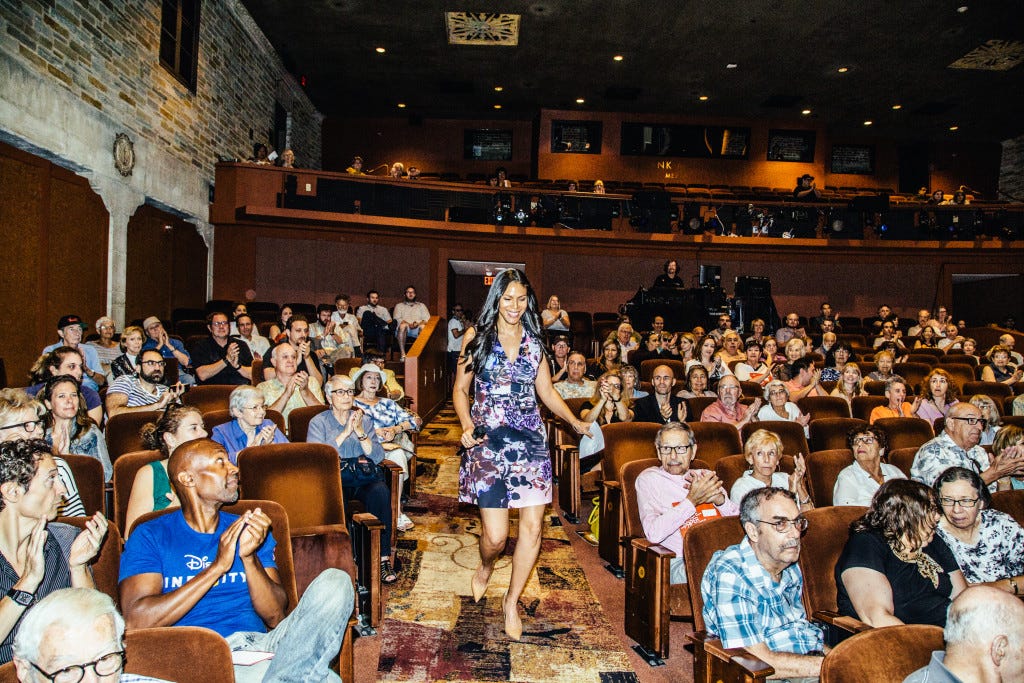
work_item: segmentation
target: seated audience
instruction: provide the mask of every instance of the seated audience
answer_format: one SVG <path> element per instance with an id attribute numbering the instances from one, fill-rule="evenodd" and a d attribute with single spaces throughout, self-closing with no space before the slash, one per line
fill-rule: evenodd
<path id="1" fill-rule="evenodd" d="M 168 474 L 168 460 L 178 446 L 188 441 L 207 437 L 201 413 L 195 406 L 172 405 L 166 408 L 157 422 L 146 425 L 139 431 L 146 449 L 159 451 L 163 458 L 139 469 L 133 481 L 126 512 L 124 535 L 130 534 L 136 520 L 145 513 L 180 506 Z"/>
<path id="2" fill-rule="evenodd" d="M 100 338 L 85 343 L 95 348 L 105 375 L 110 374 L 110 366 L 117 357 L 121 355 L 121 348 L 119 342 L 114 340 L 116 332 L 116 325 L 112 318 L 104 316 L 96 320 L 95 327 Z"/>
<path id="3" fill-rule="evenodd" d="M 934 367 L 922 381 L 920 395 L 921 401 L 916 412 L 916 416 L 926 420 L 933 425 L 938 418 L 946 416 L 950 408 L 958 402 L 959 389 L 946 370 Z"/>
<path id="4" fill-rule="evenodd" d="M 821 192 L 817 187 L 814 181 L 814 177 L 809 174 L 805 174 L 798 179 L 797 185 L 793 191 L 793 198 L 805 201 L 815 201 L 821 197 Z"/>
<path id="5" fill-rule="evenodd" d="M 1002 334 L 998 340 L 998 345 L 1005 347 L 1009 352 L 1010 357 L 1009 361 L 1015 365 L 1020 366 L 1024 365 L 1024 358 L 1021 354 L 1014 351 L 1016 339 L 1012 334 Z"/>
<path id="6" fill-rule="evenodd" d="M 284 168 L 295 168 L 295 155 L 293 150 L 286 148 L 277 161 L 277 166 Z"/>
<path id="7" fill-rule="evenodd" d="M 1024 457 L 1024 428 L 1014 425 L 1008 425 L 999 431 L 994 440 L 992 446 L 991 458 L 1009 458 Z M 1024 477 L 1017 475 L 1011 475 L 1000 478 L 997 483 L 997 490 L 1019 490 L 1024 489 Z"/>
<path id="8" fill-rule="evenodd" d="M 944 626 L 949 602 L 967 586 L 964 577 L 952 553 L 942 539 L 934 533 L 941 516 L 933 490 L 917 481 L 896 479 L 884 483 L 875 495 L 867 513 L 851 525 L 849 538 L 835 568 L 838 597 L 837 602 L 840 614 L 856 618 L 874 627 L 904 624 L 928 624 Z"/>
<path id="9" fill-rule="evenodd" d="M 805 434 L 809 434 L 810 415 L 802 413 L 797 405 L 790 400 L 790 393 L 785 383 L 778 380 L 773 380 L 764 387 L 764 397 L 767 403 L 759 410 L 757 417 L 759 421 L 793 421 L 803 426 Z"/>
<path id="10" fill-rule="evenodd" d="M 824 653 L 828 651 L 821 629 L 807 619 L 801 598 L 803 578 L 797 563 L 801 548 L 801 534 L 808 527 L 792 492 L 782 488 L 768 487 L 750 492 L 740 503 L 740 518 L 745 534 L 742 542 L 714 554 L 701 581 L 701 592 L 704 603 L 703 616 L 709 636 L 720 638 L 724 648 L 743 648 L 773 667 L 776 677 L 813 681 L 818 677 Z"/>
<path id="11" fill-rule="evenodd" d="M 247 344 L 233 339 L 229 335 L 229 322 L 226 314 L 219 312 L 211 312 L 206 319 L 210 335 L 194 343 L 190 351 L 199 384 L 239 385 L 250 383 L 252 375 L 252 355 Z"/>
<path id="12" fill-rule="evenodd" d="M 405 397 L 404 388 L 397 380 L 393 370 L 386 368 L 386 362 L 383 354 L 374 350 L 370 349 L 363 356 L 364 363 L 371 363 L 377 366 L 384 376 L 384 384 L 389 398 L 394 401 L 400 401 Z M 353 379 L 360 369 L 359 367 L 354 367 L 350 369 L 349 374 Z"/>
<path id="13" fill-rule="evenodd" d="M 359 356 L 362 352 L 361 344 L 362 332 L 357 318 L 349 309 L 349 296 L 345 294 L 338 294 L 335 299 L 336 310 L 332 312 L 331 319 L 335 324 L 334 333 L 335 340 L 338 345 L 336 356 L 350 358 Z"/>
<path id="14" fill-rule="evenodd" d="M 82 383 L 84 361 L 80 350 L 69 347 L 59 347 L 40 356 L 33 365 L 30 372 L 31 380 L 34 383 L 25 390 L 29 396 L 36 396 L 50 378 L 61 375 L 70 375 Z M 81 383 L 80 390 L 89 415 L 96 424 L 101 424 L 103 419 L 103 407 L 101 398 L 98 392 Z"/>
<path id="15" fill-rule="evenodd" d="M 1020 656 L 1024 648 L 1024 604 L 1018 599 L 986 586 L 968 587 L 952 601 L 944 630 L 945 651 L 933 652 L 929 664 L 905 678 L 903 683 L 925 683 L 1024 680 L 1024 659 Z"/>
<path id="16" fill-rule="evenodd" d="M 697 345 L 697 339 L 693 332 L 681 332 L 674 336 L 676 340 L 676 348 L 673 355 L 678 355 L 678 359 L 682 361 L 686 364 L 695 359 L 695 352 Z M 666 334 L 662 333 L 662 340 L 663 348 L 667 345 L 671 354 L 672 350 L 672 336 L 666 338 Z"/>
<path id="17" fill-rule="evenodd" d="M 157 349 L 165 359 L 175 358 L 178 362 L 179 370 L 178 376 L 181 383 L 185 385 L 195 384 L 195 378 L 192 373 L 192 365 L 190 356 L 185 349 L 184 344 L 178 339 L 169 336 L 159 319 L 155 316 L 150 316 L 144 320 L 142 326 L 148 338 L 143 345 L 142 350 Z"/>
<path id="18" fill-rule="evenodd" d="M 853 356 L 852 348 L 845 342 L 837 342 L 824 354 L 824 367 L 821 372 L 821 381 L 839 381 L 843 371 L 847 364 Z"/>
<path id="19" fill-rule="evenodd" d="M 755 341 L 763 346 L 765 342 L 769 337 L 773 339 L 775 338 L 765 334 L 766 325 L 763 319 L 759 318 L 755 318 L 750 322 L 751 335 L 744 341 L 748 342 Z"/>
<path id="20" fill-rule="evenodd" d="M 148 349 L 140 354 L 138 366 L 133 374 L 121 376 L 111 382 L 107 390 L 106 399 L 107 412 L 109 417 L 126 412 L 162 410 L 170 403 L 176 402 L 183 391 L 183 386 L 180 382 L 172 389 L 163 384 L 166 361 L 157 349 Z"/>
<path id="21" fill-rule="evenodd" d="M 559 297 L 555 295 L 550 295 L 546 308 L 541 313 L 541 320 L 544 330 L 549 333 L 568 332 L 570 328 L 570 320 L 568 312 L 561 308 Z"/>
<path id="22" fill-rule="evenodd" d="M 461 351 L 462 338 L 468 328 L 471 324 L 468 320 L 460 303 L 456 303 L 451 309 L 450 317 L 447 323 L 447 342 L 446 351 L 448 372 L 452 375 L 456 374 L 459 355 Z M 565 337 L 560 336 L 555 339 L 553 346 L 553 353 L 555 357 L 551 360 L 551 369 L 553 383 L 565 378 L 566 367 L 565 363 L 568 357 L 569 345 Z M 564 342 L 560 346 L 559 341 Z M 557 372 L 558 378 L 554 378 Z"/>
<path id="23" fill-rule="evenodd" d="M 261 336 L 257 327 L 248 313 L 242 313 L 236 317 L 235 322 L 238 331 L 238 335 L 247 345 L 254 358 L 264 359 L 270 348 L 270 341 L 265 337 Z"/>
<path id="24" fill-rule="evenodd" d="M 905 349 L 905 345 L 901 339 L 901 333 L 892 322 L 885 322 L 882 326 L 879 336 L 875 337 L 872 343 L 873 348 L 877 349 L 885 345 L 895 344 L 896 348 Z"/>
<path id="25" fill-rule="evenodd" d="M 701 338 L 697 345 L 695 359 L 686 363 L 685 367 L 688 373 L 690 367 L 698 364 L 704 367 L 711 382 L 717 382 L 722 378 L 733 374 L 726 363 L 717 355 L 717 346 L 714 338 L 709 335 Z"/>
<path id="26" fill-rule="evenodd" d="M 267 409 L 264 395 L 259 388 L 243 385 L 232 390 L 229 399 L 229 412 L 235 419 L 216 426 L 210 438 L 224 447 L 232 464 L 237 464 L 238 453 L 246 447 L 276 443 L 288 443 L 288 440 L 272 420 L 265 417 Z"/>
<path id="27" fill-rule="evenodd" d="M 690 466 L 698 449 L 692 430 L 684 421 L 666 423 L 655 436 L 655 451 L 661 463 L 660 467 L 653 466 L 643 471 L 636 479 L 636 499 L 646 539 L 676 553 L 670 562 L 670 583 L 675 584 L 687 583 L 683 552 L 683 538 L 688 528 L 717 517 L 739 515 L 739 507 L 728 498 L 719 478 L 711 470 L 691 470 Z"/>
<path id="28" fill-rule="evenodd" d="M 596 380 L 596 389 L 590 400 L 582 404 L 579 417 L 586 423 L 594 423 L 600 425 L 632 421 L 634 417 L 634 412 L 630 407 L 631 399 L 622 394 L 622 379 L 618 371 L 613 370 L 605 373 Z"/>
<path id="29" fill-rule="evenodd" d="M 869 416 L 869 423 L 873 424 L 879 419 L 901 417 L 915 417 L 923 399 L 919 396 L 915 396 L 912 404 L 905 401 L 907 393 L 907 385 L 905 380 L 897 375 L 893 375 L 886 381 L 884 392 L 888 401 L 887 405 L 874 407 Z"/>
<path id="30" fill-rule="evenodd" d="M 587 377 L 595 380 L 605 373 L 613 370 L 618 371 L 622 365 L 621 358 L 621 347 L 616 339 L 610 339 L 603 343 L 601 349 L 601 356 L 588 362 L 587 367 Z"/>
<path id="31" fill-rule="evenodd" d="M 821 343 L 819 346 L 813 349 L 814 352 L 819 354 L 824 358 L 829 356 L 837 343 L 837 335 L 831 331 L 827 331 L 822 334 Z M 831 322 L 826 322 L 826 326 L 831 326 Z"/>
<path id="32" fill-rule="evenodd" d="M 551 352 L 548 359 L 552 382 L 557 382 L 566 378 L 568 370 L 567 364 L 570 348 L 567 336 L 558 336 L 553 339 L 551 347 Z M 453 336 L 450 340 L 449 349 L 457 356 L 461 348 L 460 334 L 458 337 Z M 452 346 L 459 346 L 453 350 L 451 350 Z M 464 332 L 465 325 L 461 328 Z M 453 318 L 453 322 L 459 322 Z M 451 368 L 455 368 L 454 363 Z"/>
<path id="33" fill-rule="evenodd" d="M 405 345 L 407 339 L 416 339 L 423 327 L 430 320 L 430 314 L 425 304 L 417 300 L 415 288 L 410 285 L 404 291 L 404 300 L 396 304 L 393 311 L 393 321 L 397 325 L 396 336 L 398 343 L 401 360 L 405 360 Z"/>
<path id="34" fill-rule="evenodd" d="M 346 500 L 356 499 L 363 503 L 369 513 L 375 515 L 383 525 L 380 544 L 381 552 L 381 582 L 388 584 L 396 582 L 398 577 L 391 564 L 391 495 L 380 466 L 386 455 L 373 426 L 373 418 L 354 406 L 355 389 L 351 378 L 344 375 L 334 375 L 327 382 L 328 402 L 330 409 L 314 417 L 309 423 L 307 441 L 311 443 L 324 443 L 336 449 L 341 460 L 341 472 L 343 491 Z"/>
<path id="35" fill-rule="evenodd" d="M 278 411 L 287 419 L 291 411 L 296 408 L 324 404 L 323 395 L 320 385 L 319 376 L 315 380 L 308 373 L 297 370 L 298 352 L 290 343 L 281 343 L 272 348 L 270 356 L 271 362 L 276 372 L 274 377 L 261 383 L 256 387 L 262 394 L 268 408 Z"/>
<path id="36" fill-rule="evenodd" d="M 959 403 L 951 408 L 946 418 L 943 433 L 921 446 L 914 459 L 911 471 L 912 478 L 931 487 L 938 475 L 950 467 L 957 466 L 967 468 L 979 474 L 991 490 L 995 490 L 997 480 L 1005 476 L 1024 474 L 1024 454 L 1006 453 L 990 459 L 985 451 L 979 444 L 981 433 L 986 424 L 979 408 L 969 403 Z"/>
<path id="37" fill-rule="evenodd" d="M 672 368 L 666 365 L 658 365 L 654 370 L 651 377 L 653 392 L 637 401 L 633 406 L 633 420 L 637 422 L 651 422 L 664 424 L 672 421 L 685 422 L 687 415 L 687 405 L 683 399 L 672 395 L 672 389 L 676 382 Z"/>
<path id="38" fill-rule="evenodd" d="M 784 354 L 779 353 L 777 340 L 770 336 L 763 341 L 762 345 L 764 362 L 768 365 L 770 371 L 774 372 L 777 366 L 785 364 L 787 359 Z"/>
<path id="39" fill-rule="evenodd" d="M 922 309 L 918 311 L 917 324 L 909 328 L 907 332 L 908 336 L 915 337 L 922 337 L 924 329 L 931 328 L 934 333 L 939 333 L 941 329 L 941 325 L 938 320 L 933 318 L 930 311 L 926 309 Z"/>
<path id="40" fill-rule="evenodd" d="M 143 329 L 137 326 L 128 326 L 122 334 L 120 345 L 124 352 L 117 357 L 112 363 L 110 373 L 111 381 L 123 376 L 135 374 L 138 368 L 139 356 L 142 350 L 145 336 Z"/>
<path id="41" fill-rule="evenodd" d="M 747 406 L 740 402 L 741 388 L 739 381 L 732 374 L 720 379 L 717 395 L 719 399 L 706 408 L 701 415 L 700 421 L 707 422 L 719 422 L 731 424 L 739 431 L 749 422 L 756 421 L 762 402 L 760 398 L 755 398 L 752 404 Z"/>
<path id="42" fill-rule="evenodd" d="M 389 172 L 389 176 L 393 179 L 399 180 L 405 178 L 405 165 L 401 162 L 396 162 L 391 165 Z"/>
<path id="43" fill-rule="evenodd" d="M 374 429 L 388 459 L 403 468 L 399 485 L 403 486 L 409 477 L 409 463 L 415 454 L 415 447 L 409 435 L 419 431 L 423 421 L 417 416 L 404 409 L 393 400 L 378 395 L 384 383 L 384 373 L 376 364 L 366 363 L 358 370 L 353 379 L 353 385 L 357 392 L 354 405 L 372 418 Z M 399 511 L 396 527 L 399 531 L 408 531 L 415 526 L 404 512 Z"/>
<path id="44" fill-rule="evenodd" d="M 821 371 L 817 370 L 812 359 L 805 356 L 789 363 L 789 379 L 784 384 L 790 395 L 790 399 L 794 402 L 809 396 L 826 396 L 827 394 L 821 384 Z"/>
<path id="45" fill-rule="evenodd" d="M 938 525 L 938 533 L 952 552 L 968 584 L 985 584 L 1020 596 L 1024 587 L 1024 529 L 1008 514 L 992 509 L 991 493 L 976 472 L 960 467 L 951 467 L 941 474 L 933 485 L 943 516 Z"/>
<path id="46" fill-rule="evenodd" d="M 0 443 L 19 440 L 37 440 L 43 443 L 45 409 L 42 403 L 18 389 L 0 389 Z M 62 500 L 58 496 L 58 511 L 61 516 L 85 516 L 85 511 L 74 476 L 67 462 L 58 456 L 54 456 L 53 460 L 60 478 L 60 484 L 64 491 Z"/>
<path id="47" fill-rule="evenodd" d="M 80 397 L 80 385 L 77 379 L 69 375 L 59 375 L 48 380 L 39 396 L 47 410 L 44 420 L 46 429 L 44 438 L 55 454 L 71 454 L 87 456 L 99 461 L 103 465 L 104 481 L 110 481 L 113 471 L 103 433 L 98 425 L 90 418 Z"/>
<path id="48" fill-rule="evenodd" d="M 997 434 L 1003 427 L 1002 417 L 994 400 L 989 396 L 982 394 L 977 394 L 972 396 L 969 402 L 979 408 L 982 412 L 982 416 L 986 421 L 986 427 L 982 432 L 981 439 L 979 443 L 982 446 L 988 446 L 992 445 Z"/>
<path id="49" fill-rule="evenodd" d="M 296 353 L 296 372 L 307 373 L 310 385 L 323 386 L 323 375 L 320 370 L 316 355 L 309 337 L 309 324 L 305 316 L 297 314 L 290 317 L 283 336 L 276 344 L 286 343 L 292 347 Z M 276 371 L 272 363 L 264 365 L 264 376 L 267 381 L 276 378 Z M 271 362 L 273 359 L 273 347 L 271 353 Z"/>
<path id="50" fill-rule="evenodd" d="M 282 340 L 289 321 L 293 315 L 293 310 L 288 304 L 281 307 L 278 320 L 269 327 L 268 339 L 272 345 L 278 343 Z"/>
<path id="51" fill-rule="evenodd" d="M 893 366 L 895 362 L 895 355 L 889 351 L 882 351 L 875 354 L 874 359 L 876 369 L 868 375 L 868 380 L 879 381 L 886 381 L 894 376 L 893 370 Z"/>
<path id="52" fill-rule="evenodd" d="M 346 169 L 346 173 L 353 175 L 366 175 L 362 170 L 363 160 L 361 156 L 354 156 L 352 160 L 350 165 Z"/>
<path id="53" fill-rule="evenodd" d="M 553 385 L 556 391 L 563 399 L 584 398 L 591 397 L 596 389 L 596 381 L 585 376 L 586 368 L 586 358 L 580 352 L 571 352 L 567 360 L 567 377 Z"/>
<path id="54" fill-rule="evenodd" d="M 839 377 L 835 387 L 830 395 L 840 397 L 847 401 L 847 403 L 852 404 L 852 399 L 857 396 L 867 395 L 866 391 L 863 387 L 863 381 L 859 366 L 853 362 L 849 362 L 844 365 L 843 370 Z"/>
<path id="55" fill-rule="evenodd" d="M 594 181 L 593 188 L 593 194 L 606 194 L 605 186 L 602 180 L 599 179 Z"/>
<path id="56" fill-rule="evenodd" d="M 980 363 L 981 359 L 976 355 L 977 349 L 977 340 L 968 337 L 963 339 L 962 348 L 965 357 L 973 358 Z"/>
<path id="57" fill-rule="evenodd" d="M 727 313 L 719 314 L 718 320 L 718 324 L 716 328 L 712 329 L 708 336 L 712 337 L 717 345 L 720 344 L 726 332 L 732 329 L 733 323 L 731 316 Z"/>
<path id="58" fill-rule="evenodd" d="M 735 330 L 730 330 L 723 335 L 722 342 L 722 348 L 718 353 L 718 357 L 727 365 L 735 360 L 738 363 L 746 360 L 746 354 L 740 350 L 741 340 L 740 336 Z"/>
<path id="59" fill-rule="evenodd" d="M 328 667 L 339 652 L 354 604 L 354 588 L 348 573 L 336 568 L 326 569 L 307 587 L 294 611 L 286 617 L 287 596 L 278 576 L 274 554 L 276 542 L 270 530 L 271 519 L 258 508 L 239 516 L 220 512 L 222 506 L 238 500 L 238 469 L 228 461 L 222 445 L 202 438 L 178 447 L 168 463 L 169 476 L 181 503 L 181 509 L 141 524 L 127 540 L 120 567 L 120 598 L 129 628 L 183 625 L 210 628 L 226 638 L 233 650 L 273 652 L 275 656 L 265 665 L 236 666 L 236 681 L 287 680 L 299 672 L 312 681 L 341 681 Z M 198 568 L 194 558 L 207 558 Z"/>
<path id="60" fill-rule="evenodd" d="M 694 398 L 700 396 L 717 397 L 717 394 L 708 388 L 708 374 L 705 368 L 700 363 L 694 363 L 687 368 L 686 386 L 675 395 L 680 398 Z"/>
<path id="61" fill-rule="evenodd" d="M 639 336 L 634 331 L 632 325 L 625 321 L 620 323 L 615 332 L 614 339 L 619 345 L 620 349 L 619 360 L 624 364 L 629 361 L 631 352 L 639 348 Z"/>
<path id="62" fill-rule="evenodd" d="M 13 660 L 20 683 L 108 680 L 120 683 L 169 683 L 162 680 L 136 674 L 123 674 L 126 661 L 124 639 L 125 623 L 110 597 L 96 590 L 88 588 L 62 588 L 41 599 L 24 615 L 13 643 Z"/>
<path id="63" fill-rule="evenodd" d="M 627 365 L 621 369 L 620 373 L 623 383 L 623 395 L 628 397 L 635 406 L 636 401 L 650 395 L 645 391 L 641 391 L 638 387 L 640 383 L 638 370 L 633 366 Z"/>
<path id="64" fill-rule="evenodd" d="M 946 351 L 961 349 L 965 338 L 959 334 L 959 329 L 955 324 L 949 323 L 945 329 L 944 336 L 938 340 L 937 347 Z"/>
<path id="65" fill-rule="evenodd" d="M 872 498 L 883 483 L 895 479 L 907 478 L 900 469 L 882 461 L 886 454 L 888 439 L 886 433 L 876 426 L 870 425 L 865 427 L 855 427 L 847 434 L 847 443 L 853 454 L 854 463 L 841 470 L 836 479 L 833 490 L 833 505 L 858 506 L 870 506 Z"/>
<path id="66" fill-rule="evenodd" d="M 939 338 L 934 328 L 930 327 L 924 327 L 920 335 L 915 341 L 913 348 L 917 349 L 926 348 L 924 349 L 939 348 Z"/>
<path id="67" fill-rule="evenodd" d="M 885 322 L 891 322 L 894 326 L 898 326 L 899 322 L 898 316 L 894 313 L 888 305 L 883 304 L 878 308 L 877 315 L 874 321 L 872 321 L 872 328 L 876 334 L 881 332 L 882 327 Z"/>
<path id="68" fill-rule="evenodd" d="M 805 330 L 800 324 L 799 314 L 793 313 L 788 313 L 785 318 L 783 326 L 778 329 L 775 334 L 775 338 L 779 344 L 783 345 L 795 338 L 805 340 L 805 344 L 810 339 Z"/>
<path id="69" fill-rule="evenodd" d="M 641 368 L 644 361 L 655 358 L 670 357 L 669 351 L 662 352 L 663 346 L 661 334 L 657 332 L 650 332 L 644 339 L 643 344 L 634 350 L 629 355 L 629 362 L 631 366 L 637 369 Z"/>
<path id="70" fill-rule="evenodd" d="M 839 319 L 839 313 L 833 310 L 831 304 L 827 302 L 823 302 L 820 306 L 820 315 L 811 318 L 810 323 L 811 328 L 820 332 L 825 332 L 825 323 L 831 323 L 833 331 L 843 329 Z"/>
<path id="71" fill-rule="evenodd" d="M 82 343 L 84 331 L 87 327 L 80 317 L 73 315 L 65 315 L 59 319 L 57 326 L 57 333 L 61 340 L 44 348 L 41 352 L 44 354 L 64 346 L 78 350 L 84 361 L 82 369 L 82 384 L 97 392 L 99 388 L 106 380 L 96 347 Z"/>
<path id="72" fill-rule="evenodd" d="M 751 340 L 746 343 L 744 355 L 744 360 L 737 364 L 733 371 L 737 378 L 742 381 L 752 381 L 764 386 L 773 379 L 768 365 L 762 360 L 762 345 L 756 341 Z"/>
<path id="73" fill-rule="evenodd" d="M 0 590 L 8 597 L 0 605 L 0 663 L 11 661 L 13 640 L 27 608 L 56 590 L 69 587 L 95 588 L 89 561 L 96 556 L 107 530 L 107 521 L 100 511 L 87 520 L 85 531 L 70 525 L 54 522 L 65 491 L 58 474 L 58 469 L 47 443 L 39 438 L 19 439 L 0 442 L 0 546 L 3 550 L 3 570 L 0 574 Z"/>
<path id="74" fill-rule="evenodd" d="M 981 381 L 992 382 L 998 382 L 1010 385 L 1016 385 L 1024 376 L 1024 367 L 1014 365 L 1010 363 L 1010 350 L 1007 346 L 998 345 L 991 348 L 986 356 L 989 362 L 981 368 Z"/>
<path id="75" fill-rule="evenodd" d="M 355 316 L 363 333 L 364 347 L 371 347 L 383 352 L 388 351 L 388 337 L 395 324 L 388 309 L 380 303 L 379 291 L 371 290 L 367 294 L 367 303 L 357 309 Z"/>
<path id="76" fill-rule="evenodd" d="M 813 508 L 806 482 L 806 471 L 804 454 L 794 454 L 795 467 L 793 473 L 788 474 L 779 470 L 779 462 L 783 454 L 782 440 L 778 435 L 765 429 L 759 429 L 748 437 L 744 446 L 744 456 L 751 469 L 746 470 L 741 477 L 734 482 L 729 494 L 731 499 L 738 505 L 749 491 L 767 486 L 786 489 L 793 493 L 801 510 Z"/>

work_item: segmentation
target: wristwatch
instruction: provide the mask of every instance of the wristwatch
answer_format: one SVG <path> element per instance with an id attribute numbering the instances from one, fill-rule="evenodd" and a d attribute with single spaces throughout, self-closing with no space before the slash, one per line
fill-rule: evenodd
<path id="1" fill-rule="evenodd" d="M 5 595 L 10 598 L 16 603 L 26 608 L 32 606 L 36 600 L 35 594 L 29 592 L 16 589 L 12 587 Z"/>

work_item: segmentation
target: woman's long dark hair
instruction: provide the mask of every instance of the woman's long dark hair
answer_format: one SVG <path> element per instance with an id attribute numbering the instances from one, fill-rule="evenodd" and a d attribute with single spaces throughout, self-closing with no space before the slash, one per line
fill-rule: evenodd
<path id="1" fill-rule="evenodd" d="M 873 497 L 870 509 L 864 516 L 854 521 L 850 526 L 850 531 L 854 533 L 874 531 L 880 533 L 890 543 L 903 550 L 912 552 L 918 550 L 920 541 L 924 528 L 929 524 L 928 517 L 931 512 L 938 509 L 937 499 L 933 490 L 922 483 L 906 479 L 895 479 L 883 483 Z M 904 538 L 910 540 L 916 547 L 904 547 Z"/>
<path id="2" fill-rule="evenodd" d="M 96 424 L 88 414 L 84 398 L 81 395 L 81 383 L 72 375 L 57 375 L 48 379 L 37 397 L 50 401 L 51 406 L 44 417 L 45 426 L 49 429 L 54 426 L 55 420 L 52 409 L 53 395 L 57 386 L 63 383 L 71 383 L 79 393 L 78 407 L 74 421 L 75 428 L 69 438 L 73 440 L 81 434 L 87 433 Z"/>
<path id="3" fill-rule="evenodd" d="M 482 308 L 475 325 L 475 336 L 467 346 L 464 357 L 460 358 L 460 363 L 470 363 L 472 372 L 477 373 L 482 371 L 497 338 L 497 327 L 500 299 L 509 285 L 514 282 L 521 284 L 527 292 L 527 307 L 520 319 L 525 330 L 536 339 L 543 340 L 538 312 L 538 306 L 535 293 L 525 274 L 518 270 L 512 268 L 501 271 L 496 275 Z M 547 354 L 541 345 L 542 353 Z"/>

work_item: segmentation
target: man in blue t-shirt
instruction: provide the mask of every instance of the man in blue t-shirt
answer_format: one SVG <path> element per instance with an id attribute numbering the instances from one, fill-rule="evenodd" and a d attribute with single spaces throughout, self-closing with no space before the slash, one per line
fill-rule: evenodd
<path id="1" fill-rule="evenodd" d="M 326 569 L 307 589 L 295 610 L 285 618 L 287 597 L 279 578 L 274 558 L 275 542 L 270 530 L 271 519 L 258 508 L 239 516 L 220 512 L 220 507 L 238 500 L 238 469 L 230 461 L 224 447 L 209 439 L 196 439 L 177 447 L 168 463 L 168 475 L 181 503 L 181 509 L 143 524 L 132 532 L 122 557 L 120 572 L 120 597 L 129 628 L 183 625 L 203 626 L 224 635 L 233 650 L 267 651 L 277 655 L 271 660 L 255 666 L 236 666 L 236 680 L 274 682 L 292 681 L 297 672 L 313 672 L 312 680 L 341 681 L 328 667 L 339 651 L 355 601 L 351 578 L 339 569 Z"/>

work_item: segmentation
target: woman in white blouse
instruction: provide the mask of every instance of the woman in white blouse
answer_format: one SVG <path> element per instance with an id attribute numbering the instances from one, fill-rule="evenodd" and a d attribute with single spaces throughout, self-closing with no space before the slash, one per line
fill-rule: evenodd
<path id="1" fill-rule="evenodd" d="M 849 505 L 870 506 L 873 495 L 884 482 L 894 479 L 905 479 L 904 473 L 895 466 L 882 462 L 887 446 L 887 437 L 885 432 L 878 427 L 871 425 L 852 429 L 847 436 L 847 444 L 852 451 L 855 462 L 842 470 L 837 477 L 833 492 L 833 505 Z"/>

